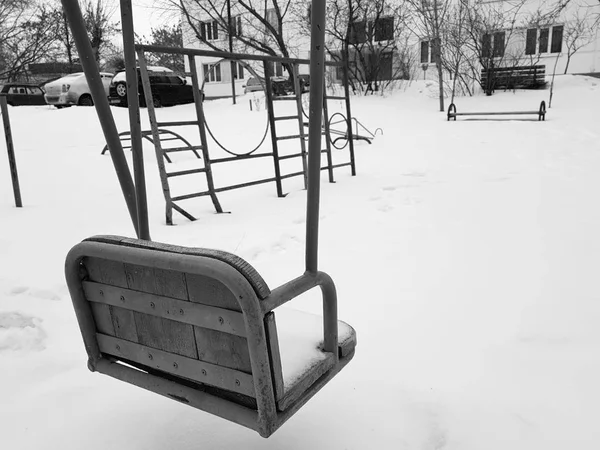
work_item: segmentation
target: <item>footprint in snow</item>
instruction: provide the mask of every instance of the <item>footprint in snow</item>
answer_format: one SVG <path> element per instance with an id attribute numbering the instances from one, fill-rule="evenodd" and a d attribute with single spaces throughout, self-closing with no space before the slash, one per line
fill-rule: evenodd
<path id="1" fill-rule="evenodd" d="M 42 319 L 19 312 L 14 311 L 10 312 L 0 312 L 0 352 L 10 350 L 17 351 L 22 350 L 26 351 L 33 350 L 43 350 L 45 347 L 46 333 L 41 325 Z"/>
<path id="2" fill-rule="evenodd" d="M 28 289 L 28 287 L 24 286 L 17 286 L 10 290 L 10 294 L 13 295 L 18 295 L 23 293 L 27 291 Z"/>

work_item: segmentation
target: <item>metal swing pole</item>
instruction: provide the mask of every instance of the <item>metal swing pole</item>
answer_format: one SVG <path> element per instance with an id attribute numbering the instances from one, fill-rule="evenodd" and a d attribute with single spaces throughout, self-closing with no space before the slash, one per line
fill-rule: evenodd
<path id="1" fill-rule="evenodd" d="M 96 110 L 110 154 L 132 222 L 138 237 L 142 237 L 138 223 L 138 210 L 136 198 L 136 189 L 127 164 L 123 149 L 100 76 L 89 40 L 78 0 L 61 0 L 62 6 L 73 35 L 80 59 L 93 100 Z M 140 220 L 148 220 L 142 214 Z"/>
<path id="2" fill-rule="evenodd" d="M 316 273 L 318 269 L 318 245 L 321 161 L 321 145 L 322 141 L 321 130 L 323 103 L 324 76 L 325 72 L 324 55 L 325 30 L 326 22 L 326 0 L 312 0 L 311 19 L 310 67 L 309 122 L 308 159 L 307 217 L 306 222 L 306 272 Z"/>

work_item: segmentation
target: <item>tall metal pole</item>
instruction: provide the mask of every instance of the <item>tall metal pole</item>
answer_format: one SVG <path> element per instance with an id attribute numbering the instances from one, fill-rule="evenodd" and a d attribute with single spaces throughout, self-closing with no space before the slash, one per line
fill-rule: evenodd
<path id="1" fill-rule="evenodd" d="M 314 272 L 318 271 L 318 243 L 320 187 L 321 151 L 322 136 L 321 131 L 325 65 L 324 67 L 325 15 L 325 0 L 313 0 L 311 11 L 310 79 L 309 130 L 307 209 L 306 234 L 306 272 Z"/>
<path id="2" fill-rule="evenodd" d="M 108 101 L 90 43 L 78 1 L 74 0 L 61 0 L 62 5 L 72 32 L 75 43 L 97 113 L 110 153 L 126 204 L 137 235 L 139 236 L 138 227 L 135 187 L 127 163 Z"/>
<path id="3" fill-rule="evenodd" d="M 229 51 L 231 53 L 233 53 L 233 38 L 232 34 L 231 11 L 231 1 L 227 0 L 228 29 Z M 230 61 L 231 84 L 232 92 L 233 104 L 236 105 L 236 100 L 235 81 L 234 77 L 235 65 L 238 63 L 235 61 Z"/>
<path id="4" fill-rule="evenodd" d="M 0 110 L 3 120 L 5 138 L 8 155 L 9 165 L 11 176 L 16 207 L 22 207 L 22 202 L 17 168 L 12 137 L 11 129 L 6 96 L 0 94 Z"/>
<path id="5" fill-rule="evenodd" d="M 136 202 L 138 214 L 138 238 L 146 240 L 150 240 L 145 174 L 143 160 L 143 152 L 141 132 L 138 86 L 138 74 L 136 67 L 135 41 L 133 22 L 133 14 L 131 0 L 121 0 L 120 2 L 123 43 L 127 90 L 127 95 L 131 140 L 133 163 L 134 179 L 136 191 Z"/>

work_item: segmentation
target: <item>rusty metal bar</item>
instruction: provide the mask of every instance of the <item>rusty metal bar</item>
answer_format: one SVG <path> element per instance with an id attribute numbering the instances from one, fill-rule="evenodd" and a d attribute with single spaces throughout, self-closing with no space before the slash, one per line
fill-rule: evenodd
<path id="1" fill-rule="evenodd" d="M 78 1 L 66 0 L 61 0 L 62 6 L 73 35 L 74 40 L 92 97 L 105 139 L 110 150 L 110 154 L 133 225 L 138 236 L 140 236 L 137 217 L 136 190 L 127 163 L 116 126 L 113 118 L 105 91 L 93 53 Z"/>
<path id="2" fill-rule="evenodd" d="M 16 207 L 22 207 L 22 202 L 15 156 L 11 129 L 6 96 L 0 94 L 0 108 L 3 119 L 4 131 L 10 170 Z"/>
<path id="3" fill-rule="evenodd" d="M 349 84 L 348 82 L 349 78 L 348 57 L 347 59 L 348 54 L 346 50 L 345 56 L 346 56 L 343 67 L 345 80 L 344 87 L 344 92 L 346 107 L 346 117 L 349 137 L 349 149 L 351 165 L 351 172 L 352 176 L 356 176 L 356 171 L 353 136 L 352 133 L 352 120 L 350 102 Z"/>
<path id="4" fill-rule="evenodd" d="M 311 86 L 310 91 L 309 124 L 308 177 L 306 235 L 306 271 L 315 273 L 318 269 L 318 242 L 319 220 L 320 184 L 321 134 L 325 59 L 324 54 L 325 14 L 325 0 L 312 0 L 311 19 L 310 74 Z"/>
<path id="5" fill-rule="evenodd" d="M 281 180 L 281 170 L 279 162 L 279 157 L 277 140 L 278 140 L 276 129 L 274 111 L 272 90 L 271 81 L 271 73 L 269 65 L 269 61 L 265 60 L 263 62 L 265 82 L 265 93 L 269 124 L 271 134 L 273 161 L 276 181 L 277 197 L 284 197 Z"/>
<path id="6" fill-rule="evenodd" d="M 262 153 L 258 154 L 253 154 L 237 156 L 227 157 L 211 160 L 211 163 L 214 164 L 226 162 L 236 161 L 250 159 L 265 157 L 271 157 L 274 155 L 271 153 Z"/>
<path id="7" fill-rule="evenodd" d="M 206 56 L 231 60 L 242 60 L 261 61 L 278 62 L 284 64 L 302 64 L 309 65 L 311 60 L 294 58 L 287 58 L 272 56 L 264 54 L 260 55 L 252 54 L 230 53 L 230 52 L 204 50 L 187 48 L 151 45 L 144 45 L 138 44 L 134 47 L 138 50 L 143 50 L 146 52 L 152 52 L 172 54 L 182 54 L 190 56 Z M 342 66 L 342 63 L 338 61 L 327 61 L 324 65 L 331 66 Z"/>
<path id="8" fill-rule="evenodd" d="M 128 108 L 131 139 L 134 179 L 136 194 L 138 233 L 140 239 L 151 240 L 149 231 L 148 210 L 143 154 L 142 137 L 139 105 L 138 76 L 136 68 L 136 58 L 134 46 L 135 42 L 133 22 L 133 14 L 131 0 L 120 0 L 121 19 L 123 38 L 123 48 L 125 64 Z"/>

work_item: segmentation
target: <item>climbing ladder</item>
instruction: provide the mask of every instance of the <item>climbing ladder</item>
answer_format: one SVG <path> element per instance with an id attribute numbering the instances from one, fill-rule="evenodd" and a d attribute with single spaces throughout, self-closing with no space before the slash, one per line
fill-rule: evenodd
<path id="1" fill-rule="evenodd" d="M 175 210 L 190 220 L 196 220 L 194 216 L 175 202 L 191 198 L 190 195 L 172 196 L 169 182 L 169 178 L 193 175 L 201 173 L 205 173 L 209 191 L 204 195 L 209 195 L 217 212 L 222 213 L 223 211 L 214 189 L 214 184 L 207 144 L 206 132 L 204 126 L 204 116 L 194 55 L 187 55 L 190 68 L 193 87 L 194 101 L 196 112 L 196 120 L 192 121 L 164 122 L 157 121 L 155 108 L 152 99 L 152 93 L 147 65 L 143 48 L 138 48 L 137 52 L 141 78 L 151 129 L 152 140 L 155 147 L 155 151 L 165 202 L 165 210 L 166 224 L 173 225 L 172 211 Z M 185 170 L 167 172 L 163 158 L 169 160 L 161 145 L 160 128 L 173 126 L 197 126 L 200 137 L 201 145 L 192 147 L 197 155 L 196 150 L 201 150 L 204 158 L 203 166 Z"/>
<path id="2" fill-rule="evenodd" d="M 305 189 L 307 185 L 307 133 L 304 129 L 302 102 L 302 96 L 298 74 L 298 64 L 308 64 L 306 60 L 225 53 L 193 49 L 183 49 L 145 45 L 136 45 L 142 83 L 151 129 L 146 139 L 153 141 L 165 203 L 166 224 L 173 224 L 172 211 L 177 211 L 189 220 L 197 219 L 180 204 L 184 201 L 204 196 L 210 196 L 217 214 L 223 212 L 216 193 L 271 182 L 275 183 L 278 197 L 285 197 L 281 180 L 303 175 Z M 204 112 L 197 68 L 195 60 L 196 56 L 220 57 L 231 60 L 251 60 L 260 61 L 264 64 L 266 105 L 272 144 L 272 152 L 254 153 L 256 149 L 246 154 L 239 154 L 218 145 L 233 156 L 210 159 L 207 141 L 207 131 L 211 132 L 204 118 Z M 192 78 L 196 116 L 195 120 L 174 122 L 158 122 L 154 105 L 145 56 L 145 52 L 182 53 L 186 56 L 190 69 L 185 75 Z M 162 146 L 161 132 L 167 127 L 193 126 L 198 128 L 201 145 L 191 147 L 195 150 L 201 150 L 203 164 L 183 170 L 167 172 L 164 161 L 171 162 L 165 152 L 170 151 Z M 273 158 L 275 176 L 233 185 L 216 187 L 214 182 L 212 168 L 214 164 L 258 158 L 263 157 Z M 274 95 L 271 83 L 271 69 L 270 62 L 275 60 L 290 64 L 293 68 L 294 88 L 294 95 Z M 205 174 L 207 190 L 175 195 L 171 191 L 170 180 L 175 177 L 195 176 L 197 174 Z M 333 170 L 338 167 L 351 166 L 353 176 L 355 171 L 353 147 L 350 154 L 350 162 L 339 164 L 333 164 L 330 140 L 325 139 L 325 148 L 320 152 L 327 155 L 327 163 L 320 170 L 328 170 L 329 182 L 334 182 Z M 278 136 L 275 123 L 297 120 L 298 134 Z M 296 114 L 275 116 L 273 104 L 280 101 L 295 102 Z M 301 157 L 302 170 L 289 173 L 282 173 L 281 162 Z M 300 151 L 292 154 L 281 154 L 280 142 L 297 139 L 300 144 Z M 324 113 L 327 118 L 327 99 L 336 97 L 328 97 L 324 89 Z M 329 135 L 328 123 L 321 135 Z M 340 65 L 328 61 L 327 65 Z M 348 112 L 349 103 L 346 98 Z"/>

